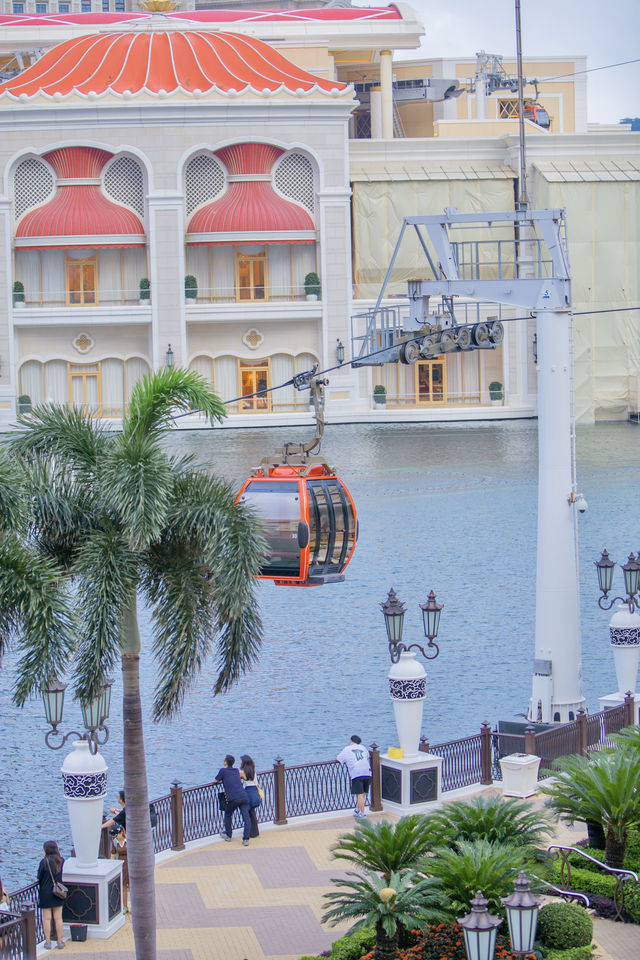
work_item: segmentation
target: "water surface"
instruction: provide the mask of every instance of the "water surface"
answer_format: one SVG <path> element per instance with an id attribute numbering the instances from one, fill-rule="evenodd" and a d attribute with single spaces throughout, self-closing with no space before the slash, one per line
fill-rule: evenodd
<path id="1" fill-rule="evenodd" d="M 406 638 L 420 642 L 423 635 L 419 605 L 433 587 L 444 606 L 440 627 L 441 655 L 427 666 L 428 684 L 422 732 L 434 743 L 475 733 L 484 719 L 492 722 L 526 711 L 530 694 L 534 621 L 537 441 L 536 421 L 498 423 L 329 426 L 322 452 L 347 483 L 359 512 L 360 538 L 344 583 L 311 590 L 259 585 L 265 640 L 259 664 L 228 694 L 214 699 L 211 694 L 216 664 L 211 662 L 186 699 L 181 716 L 170 724 L 147 725 L 147 756 L 151 797 L 166 794 L 174 778 L 189 786 L 212 779 L 225 753 L 252 753 L 260 770 L 269 767 L 278 754 L 290 763 L 334 757 L 353 732 L 386 748 L 396 742 L 386 676 L 390 665 L 380 605 L 392 585 L 407 607 Z M 590 507 L 580 524 L 584 691 L 590 711 L 598 710 L 597 697 L 615 690 L 615 674 L 608 644 L 608 615 L 598 610 L 594 561 L 605 544 L 614 559 L 624 562 L 629 551 L 640 549 L 637 501 L 640 425 L 617 423 L 578 427 L 579 486 Z M 68 855 L 70 838 L 59 770 L 67 749 L 54 753 L 44 746 L 45 723 L 41 701 L 33 701 L 20 712 L 11 705 L 12 657 L 6 656 L 0 672 L 2 842 L 0 846 L 0 875 L 10 888 L 34 878 L 44 839 L 55 837 Z M 181 432 L 170 441 L 177 453 L 191 453 L 238 487 L 252 466 L 287 440 L 307 438 L 308 431 L 283 428 Z M 114 803 L 122 781 L 121 682 L 116 675 L 112 702 L 111 739 L 102 752 L 109 766 L 109 805 Z M 146 651 L 142 666 L 144 709 L 148 718 L 154 682 L 147 615 L 141 610 L 141 630 Z M 72 729 L 80 724 L 80 712 L 69 696 L 63 728 Z"/>

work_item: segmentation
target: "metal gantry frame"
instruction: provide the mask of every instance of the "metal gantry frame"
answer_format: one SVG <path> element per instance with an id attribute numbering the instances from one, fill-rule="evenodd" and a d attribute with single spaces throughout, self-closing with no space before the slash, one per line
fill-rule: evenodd
<path id="1" fill-rule="evenodd" d="M 378 365 L 389 362 L 412 363 L 448 352 L 495 348 L 502 341 L 503 331 L 499 317 L 480 319 L 489 303 L 516 309 L 536 319 L 538 395 L 538 491 L 535 646 L 532 688 L 528 718 L 548 722 L 572 721 L 583 706 L 577 551 L 574 427 L 571 281 L 564 212 L 560 209 L 505 211 L 465 214 L 449 207 L 440 215 L 406 216 L 374 308 L 352 318 L 352 366 Z M 409 281 L 406 301 L 390 304 L 387 290 L 406 232 L 413 229 L 424 256 L 423 272 L 428 278 Z M 432 298 L 439 298 L 437 313 L 432 313 Z M 468 323 L 470 311 L 475 313 L 476 323 Z M 458 322 L 462 311 L 465 322 Z"/>

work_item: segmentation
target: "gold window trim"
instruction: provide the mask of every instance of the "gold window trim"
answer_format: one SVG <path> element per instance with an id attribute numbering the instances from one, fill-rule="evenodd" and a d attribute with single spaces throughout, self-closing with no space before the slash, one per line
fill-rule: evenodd
<path id="1" fill-rule="evenodd" d="M 446 357 L 439 358 L 441 359 L 422 360 L 415 364 L 414 373 L 414 380 L 415 402 L 421 406 L 438 406 L 447 404 L 447 370 Z M 430 396 L 433 396 L 433 369 L 437 366 L 442 367 L 442 397 L 439 399 L 431 399 L 427 400 L 420 397 L 419 376 L 420 369 L 428 369 L 429 374 Z"/>
<path id="2" fill-rule="evenodd" d="M 258 361 L 238 360 L 238 374 L 239 396 L 243 396 L 245 392 L 243 381 L 243 374 L 251 374 L 253 382 L 253 388 L 247 393 L 254 393 L 259 389 L 257 379 L 260 373 L 265 373 L 266 389 L 270 388 L 270 366 L 269 357 Z M 271 412 L 271 394 L 270 392 L 261 397 L 251 397 L 246 400 L 240 400 L 238 407 L 240 413 L 246 412 L 261 413 Z M 251 406 L 246 405 L 250 402 Z"/>
<path id="3" fill-rule="evenodd" d="M 235 294 L 236 302 L 257 302 L 261 303 L 269 301 L 268 266 L 268 259 L 267 250 L 265 246 L 264 252 L 257 254 L 247 254 L 236 251 L 235 268 Z M 251 269 L 251 279 L 250 290 L 251 296 L 243 298 L 240 295 L 241 286 L 240 283 L 240 265 L 241 261 L 246 261 L 253 263 L 261 261 L 263 265 L 263 281 L 264 297 L 258 298 L 254 297 L 255 287 L 253 271 Z"/>

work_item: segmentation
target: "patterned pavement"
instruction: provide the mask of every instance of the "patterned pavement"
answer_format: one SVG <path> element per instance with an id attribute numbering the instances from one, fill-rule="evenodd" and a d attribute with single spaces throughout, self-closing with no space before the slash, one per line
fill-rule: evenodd
<path id="1" fill-rule="evenodd" d="M 217 839 L 192 843 L 186 851 L 161 859 L 156 866 L 158 960 L 298 960 L 302 956 L 319 954 L 346 931 L 347 927 L 324 928 L 319 921 L 323 911 L 322 896 L 330 887 L 330 879 L 345 873 L 331 857 L 331 847 L 339 835 L 353 828 L 352 816 L 292 821 L 286 826 L 261 825 L 261 836 L 243 848 L 238 830 L 230 844 Z M 596 920 L 593 931 L 599 946 L 593 960 L 640 960 L 640 927 Z M 135 960 L 130 914 L 124 927 L 108 941 L 90 940 L 85 943 L 67 942 L 64 953 L 75 960 Z M 556 842 L 572 844 L 583 834 L 583 828 L 563 826 L 556 833 Z M 369 815 L 372 820 L 393 818 L 386 814 Z M 40 948 L 38 956 L 59 956 L 58 952 L 49 953 Z"/>

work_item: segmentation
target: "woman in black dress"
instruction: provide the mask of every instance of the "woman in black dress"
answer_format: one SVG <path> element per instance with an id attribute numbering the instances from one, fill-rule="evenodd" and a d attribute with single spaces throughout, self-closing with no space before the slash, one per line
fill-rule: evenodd
<path id="1" fill-rule="evenodd" d="M 39 905 L 42 911 L 43 925 L 46 941 L 44 945 L 46 949 L 52 949 L 51 934 L 55 931 L 58 949 L 64 948 L 62 912 L 64 901 L 54 895 L 53 888 L 54 882 L 62 882 L 62 870 L 64 861 L 61 855 L 56 842 L 51 840 L 44 843 L 44 856 L 38 867 L 37 881 L 39 886 Z"/>

